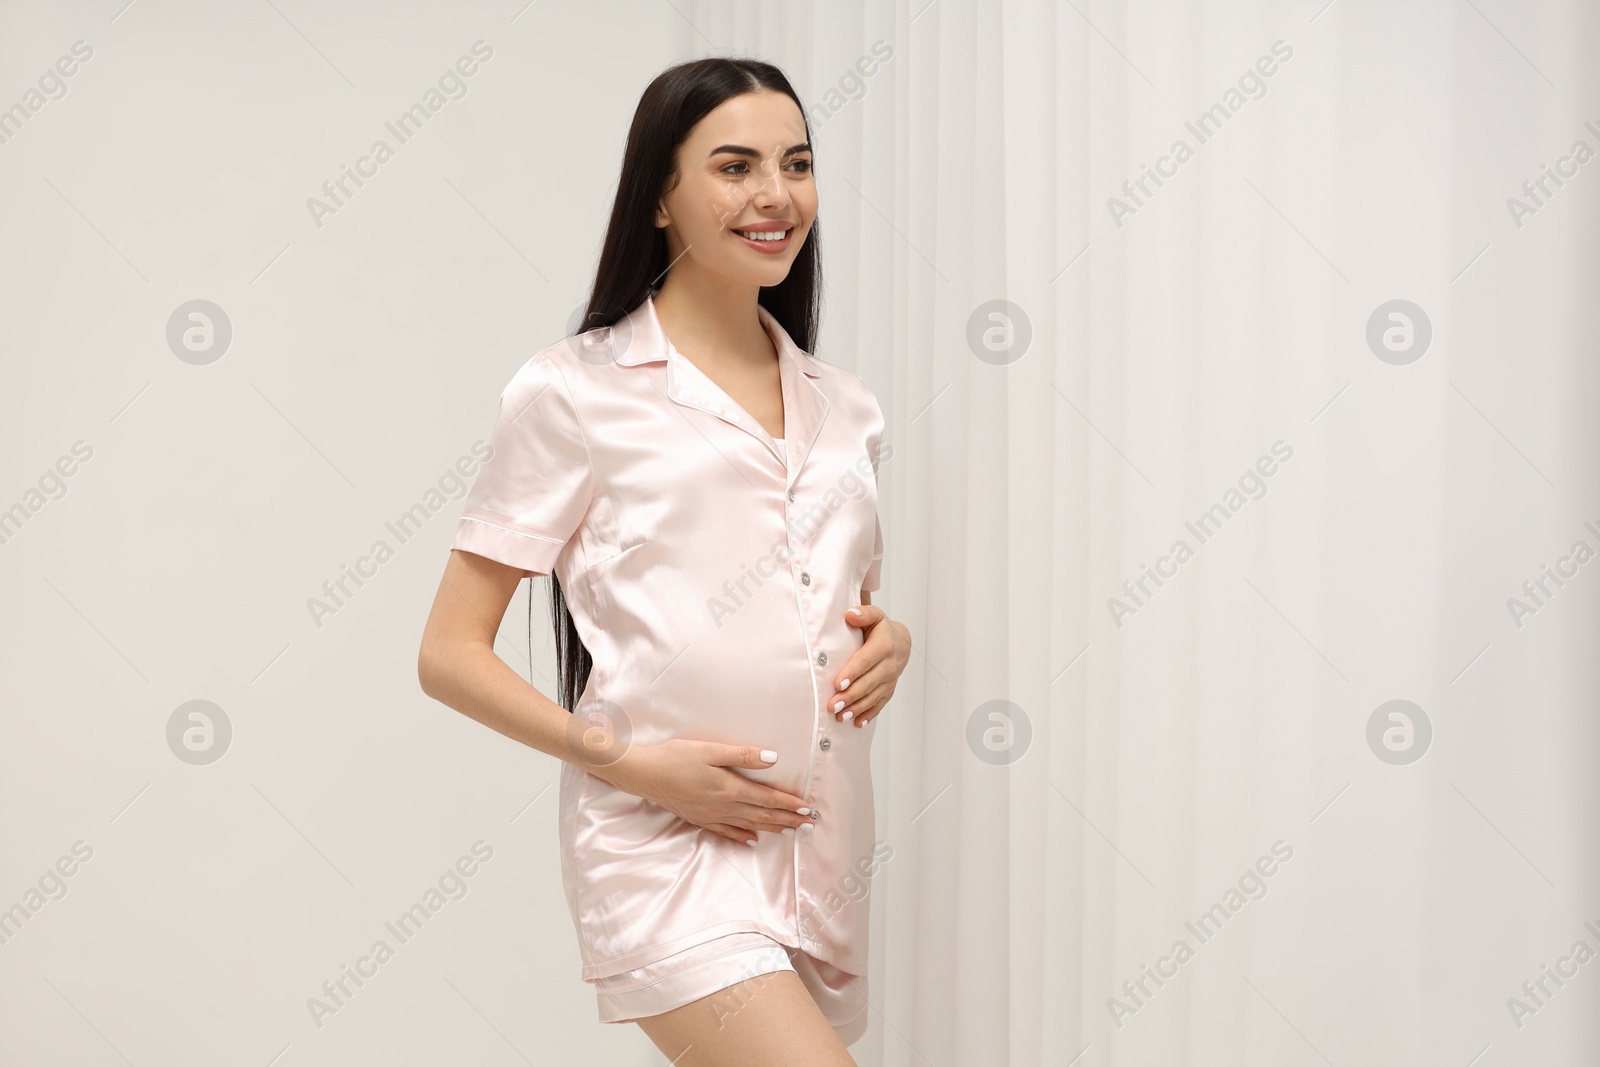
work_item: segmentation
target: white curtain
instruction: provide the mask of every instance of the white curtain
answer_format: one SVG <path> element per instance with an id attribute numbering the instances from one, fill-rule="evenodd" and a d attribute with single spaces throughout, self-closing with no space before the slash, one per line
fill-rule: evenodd
<path id="1" fill-rule="evenodd" d="M 532 350 L 562 335 L 587 292 L 633 107 L 657 71 L 693 55 L 753 54 L 781 65 L 812 108 L 828 288 L 818 356 L 861 372 L 885 408 L 883 607 L 911 628 L 917 651 L 874 743 L 879 835 L 894 851 L 872 881 L 871 1026 L 853 1056 L 880 1065 L 1582 1064 L 1600 1053 L 1600 804 L 1595 641 L 1600 632 L 1596 323 L 1600 12 L 1588 1 L 985 2 L 207 3 L 0 6 L 0 109 L 25 108 L 0 139 L 3 350 L 0 576 L 6 675 L 0 874 L 0 1062 L 663 1064 L 637 1027 L 599 1025 L 561 893 L 553 798 L 560 764 L 451 713 L 416 690 L 415 648 L 460 504 L 458 465 L 487 430 L 498 390 Z M 337 203 L 324 190 L 462 56 L 478 57 L 465 89 Z M 549 693 L 554 680 L 543 582 L 507 612 L 499 652 Z M 385 931 L 461 863 L 473 869 L 410 939 Z M 359 985 L 344 970 L 387 936 L 395 954 Z M 184 337 L 193 300 L 230 336 Z"/>
<path id="2" fill-rule="evenodd" d="M 916 635 L 918 651 L 877 738 L 880 834 L 896 851 L 874 884 L 874 1025 L 857 1058 L 883 1064 L 1581 1063 L 1595 1060 L 1600 969 L 1581 962 L 1600 947 L 1595 640 L 1600 588 L 1582 561 L 1600 547 L 1593 347 L 1600 128 L 1590 54 L 1600 39 L 1596 8 L 1582 3 L 935 3 L 829 6 L 798 25 L 788 5 L 687 6 L 684 45 L 771 54 L 826 111 L 817 139 L 830 290 L 821 354 L 859 368 L 884 400 L 895 458 L 886 465 L 886 608 Z M 854 64 L 882 42 L 893 55 L 866 76 Z"/>

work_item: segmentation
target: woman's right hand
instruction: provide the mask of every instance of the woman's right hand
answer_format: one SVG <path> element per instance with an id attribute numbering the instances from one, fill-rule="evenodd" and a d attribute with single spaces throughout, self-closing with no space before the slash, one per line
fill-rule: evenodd
<path id="1" fill-rule="evenodd" d="M 757 831 L 807 833 L 812 820 L 797 811 L 807 805 L 802 797 L 747 779 L 732 768 L 769 768 L 775 764 L 762 759 L 760 747 L 674 738 L 657 745 L 632 745 L 620 758 L 603 766 L 585 765 L 585 769 L 618 788 L 662 806 L 692 824 L 740 842 L 755 844 Z"/>

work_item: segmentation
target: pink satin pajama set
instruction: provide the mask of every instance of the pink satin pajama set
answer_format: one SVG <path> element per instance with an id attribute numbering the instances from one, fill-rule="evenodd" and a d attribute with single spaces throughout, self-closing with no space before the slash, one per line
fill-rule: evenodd
<path id="1" fill-rule="evenodd" d="M 884 419 L 874 394 L 858 375 L 803 352 L 765 307 L 757 311 L 778 352 L 785 430 L 780 442 L 670 344 L 648 296 L 625 319 L 548 346 L 522 365 L 502 393 L 486 459 L 465 501 L 452 546 L 537 574 L 555 573 L 593 664 L 574 723 L 601 723 L 621 741 L 650 746 L 679 736 L 777 750 L 774 766 L 736 772 L 803 797 L 812 822 L 791 835 L 761 831 L 754 847 L 702 829 L 565 761 L 560 779 L 559 824 L 565 896 L 581 943 L 581 978 L 595 985 L 602 1022 L 621 1022 L 663 1012 L 757 975 L 793 968 L 847 1045 L 867 1028 L 868 908 L 872 877 L 893 851 L 875 840 L 869 751 L 876 724 L 837 723 L 830 709 L 839 673 L 865 638 L 843 615 L 879 584 L 883 542 L 877 511 L 877 473 Z"/>

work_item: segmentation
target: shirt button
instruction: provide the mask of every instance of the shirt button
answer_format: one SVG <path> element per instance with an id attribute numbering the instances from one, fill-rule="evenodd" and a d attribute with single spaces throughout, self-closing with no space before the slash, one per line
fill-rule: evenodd
<path id="1" fill-rule="evenodd" d="M 810 818 L 814 821 L 820 820 L 820 811 L 813 807 L 810 812 Z"/>
<path id="2" fill-rule="evenodd" d="M 802 572 L 800 578 L 803 585 L 809 586 L 811 580 L 808 572 Z"/>
<path id="3" fill-rule="evenodd" d="M 787 496 L 789 501 L 794 501 L 795 497 L 794 491 L 792 489 L 788 491 Z"/>
<path id="4" fill-rule="evenodd" d="M 819 652 L 816 660 L 819 665 L 826 665 L 827 661 L 827 655 L 825 651 L 823 652 Z"/>
<path id="5" fill-rule="evenodd" d="M 831 739 L 827 737 L 823 737 L 819 742 L 820 749 L 826 750 L 831 747 Z"/>

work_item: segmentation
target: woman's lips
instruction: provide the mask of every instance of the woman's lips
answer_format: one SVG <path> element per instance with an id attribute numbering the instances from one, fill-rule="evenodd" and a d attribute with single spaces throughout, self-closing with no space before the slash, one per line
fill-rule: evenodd
<path id="1" fill-rule="evenodd" d="M 729 230 L 733 235 L 743 243 L 759 252 L 771 255 L 779 254 L 786 251 L 792 239 L 793 231 L 792 226 L 780 240 L 761 240 L 748 238 L 736 230 Z"/>

